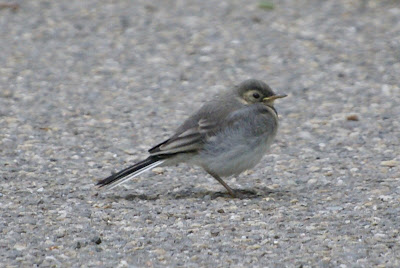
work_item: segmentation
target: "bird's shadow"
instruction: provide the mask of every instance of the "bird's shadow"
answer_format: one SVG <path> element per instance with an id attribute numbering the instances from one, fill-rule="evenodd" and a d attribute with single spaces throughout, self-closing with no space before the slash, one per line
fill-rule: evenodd
<path id="1" fill-rule="evenodd" d="M 235 191 L 236 197 L 232 197 L 229 193 L 223 191 L 219 192 L 205 190 L 201 190 L 197 191 L 192 188 L 186 188 L 179 191 L 170 192 L 157 194 L 130 194 L 123 196 L 117 195 L 109 196 L 112 198 L 117 200 L 120 199 L 124 199 L 129 201 L 140 200 L 152 200 L 165 199 L 169 200 L 190 199 L 206 199 L 213 200 L 218 198 L 235 199 L 241 200 L 242 199 L 260 199 L 268 197 L 272 197 L 276 198 L 280 196 L 284 196 L 289 191 L 272 190 L 266 187 L 261 188 L 251 189 L 236 189 Z"/>

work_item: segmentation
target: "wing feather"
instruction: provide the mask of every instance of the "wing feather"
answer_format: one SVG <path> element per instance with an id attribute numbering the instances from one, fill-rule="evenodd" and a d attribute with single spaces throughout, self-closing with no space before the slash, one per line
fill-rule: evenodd
<path id="1" fill-rule="evenodd" d="M 227 99 L 224 103 L 213 101 L 207 103 L 196 113 L 190 117 L 180 126 L 175 134 L 169 139 L 157 145 L 149 150 L 149 154 L 164 157 L 168 157 L 174 154 L 197 151 L 203 148 L 204 143 L 215 135 L 224 127 L 226 118 L 237 108 L 238 103 L 236 99 Z"/>
<path id="2" fill-rule="evenodd" d="M 201 149 L 207 137 L 211 135 L 214 131 L 215 125 L 211 123 L 207 123 L 205 119 L 200 119 L 194 127 L 190 128 L 179 134 L 175 135 L 168 140 L 156 146 L 148 151 L 153 155 L 167 155 L 185 152 L 189 152 L 194 151 Z"/>

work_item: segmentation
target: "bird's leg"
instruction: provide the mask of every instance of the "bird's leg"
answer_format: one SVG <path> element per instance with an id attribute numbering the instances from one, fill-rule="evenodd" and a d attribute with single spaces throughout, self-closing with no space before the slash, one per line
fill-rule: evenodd
<path id="1" fill-rule="evenodd" d="M 225 187 L 228 192 L 232 197 L 236 197 L 236 195 L 234 191 L 217 175 L 213 173 L 209 172 L 207 172 L 221 184 Z"/>

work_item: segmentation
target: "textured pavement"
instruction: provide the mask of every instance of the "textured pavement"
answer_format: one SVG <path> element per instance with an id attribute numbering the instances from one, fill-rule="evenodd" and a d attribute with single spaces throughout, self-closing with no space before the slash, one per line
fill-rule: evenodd
<path id="1" fill-rule="evenodd" d="M 0 251 L 1 267 L 80 267 L 400 267 L 400 2 L 396 0 L 330 1 L 309 0 L 255 1 L 91 1 L 21 1 L 18 9 L 0 8 Z M 214 94 L 247 78 L 264 79 L 276 92 L 290 94 L 276 105 L 281 121 L 278 136 L 269 153 L 256 168 L 226 181 L 245 196 L 241 199 L 232 199 L 222 186 L 200 169 L 184 165 L 155 169 L 107 193 L 99 193 L 93 185 L 99 180 L 145 157 L 147 149 L 168 137 L 183 120 Z"/>

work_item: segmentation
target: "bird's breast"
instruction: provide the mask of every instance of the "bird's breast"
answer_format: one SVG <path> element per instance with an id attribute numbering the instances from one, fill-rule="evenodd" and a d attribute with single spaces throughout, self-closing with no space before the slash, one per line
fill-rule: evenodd
<path id="1" fill-rule="evenodd" d="M 268 133 L 266 131 L 265 135 L 249 136 L 231 133 L 231 135 L 220 135 L 213 137 L 213 141 L 207 143 L 199 155 L 200 164 L 202 167 L 223 177 L 241 173 L 246 170 L 254 167 L 259 162 L 270 146 L 275 136 L 276 132 Z"/>

